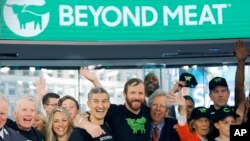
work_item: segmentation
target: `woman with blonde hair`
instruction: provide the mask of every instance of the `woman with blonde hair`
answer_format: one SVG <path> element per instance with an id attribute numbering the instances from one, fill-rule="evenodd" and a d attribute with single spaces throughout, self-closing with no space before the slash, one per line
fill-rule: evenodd
<path id="1" fill-rule="evenodd" d="M 38 111 L 35 118 L 35 123 L 34 121 L 33 127 L 37 129 L 45 136 L 46 125 L 47 121 L 46 117 L 42 112 Z"/>
<path id="2" fill-rule="evenodd" d="M 62 107 L 57 107 L 59 108 L 54 109 L 50 115 L 48 121 L 46 129 L 46 141 L 68 141 L 69 136 L 70 136 L 73 131 L 73 127 L 72 120 L 67 110 Z"/>

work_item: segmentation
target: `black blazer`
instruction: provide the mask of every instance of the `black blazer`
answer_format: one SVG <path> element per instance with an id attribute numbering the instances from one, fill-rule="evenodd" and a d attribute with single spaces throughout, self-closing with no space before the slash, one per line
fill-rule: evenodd
<path id="1" fill-rule="evenodd" d="M 168 117 L 164 119 L 165 121 L 165 123 L 161 131 L 161 132 L 160 136 L 159 141 L 180 141 L 180 139 L 176 129 L 175 130 L 174 125 L 178 124 L 177 123 L 177 120 L 173 118 L 168 118 Z"/>
<path id="2" fill-rule="evenodd" d="M 27 140 L 23 135 L 12 129 L 8 127 L 4 127 L 3 130 L 4 137 L 4 141 L 27 141 Z"/>

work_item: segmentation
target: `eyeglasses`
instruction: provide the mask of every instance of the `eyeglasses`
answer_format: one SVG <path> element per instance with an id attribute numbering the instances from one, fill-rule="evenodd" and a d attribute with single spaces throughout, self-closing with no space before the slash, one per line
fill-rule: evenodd
<path id="1" fill-rule="evenodd" d="M 151 107 L 153 109 L 157 109 L 158 108 L 163 110 L 167 109 L 167 106 L 166 106 L 159 104 L 152 104 Z"/>
<path id="2" fill-rule="evenodd" d="M 0 113 L 0 117 L 7 117 L 7 114 L 5 113 Z"/>
<path id="3" fill-rule="evenodd" d="M 46 105 L 54 107 L 57 107 L 59 105 L 57 104 L 46 104 Z"/>

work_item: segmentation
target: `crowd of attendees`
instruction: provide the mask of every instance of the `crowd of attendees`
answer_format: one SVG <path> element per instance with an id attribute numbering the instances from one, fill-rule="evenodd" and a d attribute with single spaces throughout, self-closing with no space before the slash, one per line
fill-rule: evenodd
<path id="1" fill-rule="evenodd" d="M 95 75 L 91 73 L 85 68 L 81 68 L 80 74 L 94 84 L 94 88 L 89 91 L 88 96 L 87 105 L 90 111 L 81 112 L 78 101 L 74 97 L 67 95 L 63 97 L 55 93 L 48 92 L 43 88 L 44 82 L 43 77 L 37 82 L 38 93 L 37 97 L 25 95 L 17 99 L 14 109 L 14 121 L 8 118 L 8 99 L 4 96 L 0 94 L 0 141 L 116 141 L 198 141 L 230 141 L 230 125 L 239 124 L 250 124 L 249 100 L 246 97 L 244 91 L 244 76 L 245 62 L 248 55 L 246 46 L 242 40 L 236 42 L 235 52 L 238 62 L 235 83 L 235 106 L 229 106 L 227 104 L 230 93 L 226 79 L 222 77 L 215 77 L 209 81 L 209 96 L 213 103 L 209 108 L 203 107 L 195 107 L 195 102 L 191 96 L 184 95 L 182 90 L 185 86 L 194 88 L 197 84 L 195 77 L 191 74 L 187 73 L 182 74 L 179 80 L 169 92 L 163 91 L 160 87 L 159 81 L 155 74 L 151 73 L 144 77 L 144 81 L 138 78 L 132 78 L 127 81 L 124 86 L 123 95 L 126 102 L 122 105 L 117 105 L 110 103 L 109 93 L 103 87 Z M 177 111 L 172 106 L 179 106 Z M 175 112 L 179 113 L 177 117 Z"/>

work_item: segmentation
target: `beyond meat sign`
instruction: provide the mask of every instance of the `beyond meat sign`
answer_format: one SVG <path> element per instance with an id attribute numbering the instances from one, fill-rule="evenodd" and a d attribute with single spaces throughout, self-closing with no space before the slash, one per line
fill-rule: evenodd
<path id="1" fill-rule="evenodd" d="M 250 38 L 250 12 L 248 12 L 249 0 L 173 0 L 108 0 L 37 0 L 33 1 L 27 0 L 1 0 L 0 39 L 46 40 L 51 41 L 139 41 L 154 41 L 185 40 L 239 38 Z"/>

